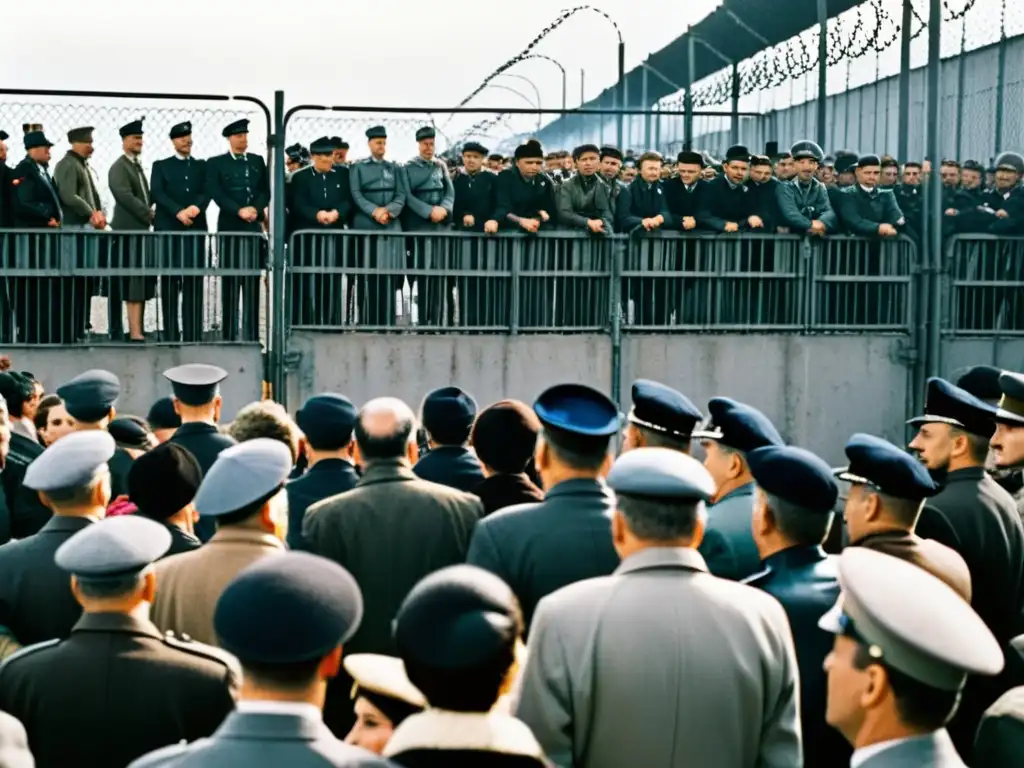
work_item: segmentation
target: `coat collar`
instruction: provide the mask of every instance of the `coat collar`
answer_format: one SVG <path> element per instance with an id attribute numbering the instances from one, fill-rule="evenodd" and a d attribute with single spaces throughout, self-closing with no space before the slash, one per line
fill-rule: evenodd
<path id="1" fill-rule="evenodd" d="M 545 499 L 550 499 L 562 496 L 582 496 L 605 497 L 614 500 L 614 494 L 603 480 L 598 479 L 579 478 L 564 481 L 553 486 L 545 495 Z"/>
<path id="2" fill-rule="evenodd" d="M 39 532 L 40 534 L 49 533 L 75 533 L 96 522 L 90 518 L 72 517 L 53 515 L 47 522 Z"/>
<path id="3" fill-rule="evenodd" d="M 765 566 L 774 569 L 784 569 L 797 568 L 819 562 L 825 561 L 828 557 L 823 548 L 819 546 L 793 546 L 775 553 L 767 558 L 763 562 Z"/>
<path id="4" fill-rule="evenodd" d="M 983 467 L 969 467 L 949 472 L 945 480 L 945 485 L 947 486 L 952 483 L 957 482 L 968 482 L 980 480 L 985 477 L 986 473 Z"/>
<path id="5" fill-rule="evenodd" d="M 296 714 L 276 714 L 257 712 L 234 711 L 230 713 L 213 738 L 228 738 L 267 741 L 277 741 L 288 740 L 303 741 L 334 740 L 330 732 L 324 724 Z"/>
<path id="6" fill-rule="evenodd" d="M 755 486 L 754 482 L 750 482 L 734 489 L 723 496 L 715 502 L 712 506 L 720 504 L 727 499 L 738 497 L 752 496 L 754 492 Z"/>
<path id="7" fill-rule="evenodd" d="M 707 572 L 708 568 L 704 559 L 697 549 L 676 547 L 651 547 L 626 557 L 615 571 L 616 574 L 626 574 L 644 570 L 661 569 L 677 569 Z"/>
<path id="8" fill-rule="evenodd" d="M 851 758 L 851 768 L 882 768 L 882 766 L 905 766 L 962 765 L 951 738 L 945 728 L 928 734 L 895 740 L 866 747 L 855 750 Z"/>
<path id="9" fill-rule="evenodd" d="M 382 459 L 372 461 L 365 469 L 357 487 L 386 482 L 409 481 L 418 479 L 404 459 Z"/>
<path id="10" fill-rule="evenodd" d="M 177 429 L 172 437 L 176 436 L 219 433 L 219 429 L 216 425 L 205 422 L 189 422 L 183 424 Z"/>
<path id="11" fill-rule="evenodd" d="M 511 716 L 495 712 L 485 713 L 470 713 L 433 709 L 429 709 L 423 712 L 406 718 L 394 732 L 384 750 L 383 757 L 389 757 L 418 750 L 480 751 L 535 758 L 540 761 L 544 759 L 543 751 L 530 729 L 525 723 Z"/>
<path id="12" fill-rule="evenodd" d="M 284 549 L 282 542 L 275 536 L 264 531 L 233 526 L 227 526 L 219 529 L 215 535 L 211 538 L 207 545 L 201 549 L 206 550 L 211 546 L 236 543 L 255 545 L 279 549 Z"/>
<path id="13" fill-rule="evenodd" d="M 127 614 L 105 612 L 101 613 L 84 613 L 72 629 L 72 633 L 79 632 L 93 632 L 116 633 L 140 635 L 162 640 L 163 636 L 155 625 L 150 620 L 141 620 Z"/>
<path id="14" fill-rule="evenodd" d="M 316 462 L 307 472 L 307 475 L 314 473 L 343 472 L 356 475 L 356 468 L 352 463 L 344 459 L 336 458 L 327 458 Z"/>

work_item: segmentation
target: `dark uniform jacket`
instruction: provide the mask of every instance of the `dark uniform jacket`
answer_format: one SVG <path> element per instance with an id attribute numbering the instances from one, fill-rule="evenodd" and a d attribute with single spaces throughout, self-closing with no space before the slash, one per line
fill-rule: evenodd
<path id="1" fill-rule="evenodd" d="M 589 231 L 588 220 L 599 219 L 604 221 L 604 232 L 612 235 L 614 226 L 608 187 L 599 178 L 598 173 L 587 177 L 577 174 L 559 185 L 556 194 L 558 205 L 558 218 L 560 225 L 566 228 Z"/>
<path id="2" fill-rule="evenodd" d="M 514 505 L 535 503 L 543 501 L 544 493 L 525 473 L 517 474 L 507 474 L 499 473 L 484 479 L 474 492 L 481 500 L 483 504 L 485 517 L 497 511 Z"/>
<path id="3" fill-rule="evenodd" d="M 426 160 L 418 156 L 408 162 L 402 170 L 404 174 L 407 193 L 405 205 L 401 215 L 403 229 L 407 231 L 418 231 L 450 228 L 455 194 L 453 184 L 444 162 L 437 159 Z M 430 221 L 430 212 L 435 205 L 447 210 L 448 217 L 437 223 Z"/>
<path id="4" fill-rule="evenodd" d="M 851 541 L 848 546 L 859 546 L 878 551 L 914 564 L 943 581 L 970 603 L 972 595 L 971 573 L 962 557 L 953 549 L 932 539 L 924 539 L 913 533 L 901 530 L 892 530 L 871 534 L 856 541 Z"/>
<path id="5" fill-rule="evenodd" d="M 909 227 L 915 232 L 922 232 L 923 210 L 923 189 L 921 185 L 900 184 L 895 187 L 894 192 L 898 205 L 903 213 Z"/>
<path id="6" fill-rule="evenodd" d="M 616 208 L 616 230 L 623 233 L 632 232 L 642 225 L 643 219 L 664 216 L 665 222 L 661 227 L 666 230 L 671 229 L 671 217 L 663 184 L 660 180 L 653 183 L 648 183 L 638 176 L 632 183 L 623 189 Z"/>
<path id="7" fill-rule="evenodd" d="M 158 521 L 166 527 L 171 535 L 171 545 L 169 549 L 160 559 L 164 559 L 173 555 L 179 554 L 192 551 L 201 547 L 203 543 L 194 535 L 174 524 Z"/>
<path id="8" fill-rule="evenodd" d="M 547 765 L 542 749 L 528 726 L 516 718 L 492 712 L 487 714 L 455 712 L 435 709 L 428 709 L 404 720 L 396 729 L 385 749 L 385 756 L 395 764 L 409 768 L 542 768 Z"/>
<path id="9" fill-rule="evenodd" d="M 484 480 L 483 471 L 480 462 L 472 451 L 462 446 L 437 446 L 424 455 L 413 468 L 414 474 L 423 479 L 472 494 Z"/>
<path id="10" fill-rule="evenodd" d="M 206 161 L 192 157 L 182 158 L 176 155 L 156 162 L 152 166 L 151 183 L 151 197 L 155 205 L 154 231 L 206 231 L 208 227 L 206 212 L 210 202 L 206 179 L 207 173 Z M 177 213 L 193 205 L 200 209 L 200 214 L 189 228 L 177 219 Z"/>
<path id="11" fill-rule="evenodd" d="M 833 647 L 833 636 L 818 627 L 819 619 L 833 607 L 840 591 L 836 560 L 818 547 L 796 546 L 777 553 L 764 560 L 764 570 L 746 579 L 743 583 L 759 588 L 776 598 L 784 608 L 794 637 L 799 671 L 802 736 L 805 768 L 831 768 L 848 765 L 852 750 L 848 742 L 825 721 L 827 690 L 827 677 L 823 669 L 824 660 Z"/>
<path id="12" fill-rule="evenodd" d="M 52 180 L 48 181 L 43 175 L 38 164 L 26 156 L 13 170 L 11 176 L 12 226 L 16 228 L 47 228 L 50 219 L 62 220 L 62 212 L 56 188 Z"/>
<path id="13" fill-rule="evenodd" d="M 778 226 L 783 225 L 778 199 L 779 191 L 783 183 L 771 176 L 767 181 L 760 183 L 749 180 L 746 185 L 751 197 L 750 204 L 753 215 L 759 216 L 765 225 L 763 229 L 753 231 L 775 234 Z"/>
<path id="14" fill-rule="evenodd" d="M 165 636 L 150 622 L 121 613 L 83 614 L 67 639 L 43 643 L 17 652 L 0 667 L 0 708 L 18 718 L 25 725 L 37 768 L 65 768 L 73 766 L 121 768 L 149 751 L 185 740 L 191 741 L 212 734 L 232 709 L 241 671 L 232 656 L 205 645 Z"/>
<path id="15" fill-rule="evenodd" d="M 469 231 L 482 232 L 486 221 L 493 219 L 495 211 L 497 175 L 484 169 L 472 175 L 461 168 L 453 180 L 454 202 L 452 218 L 456 229 L 466 229 L 463 222 L 466 215 L 472 215 L 475 221 Z"/>
<path id="16" fill-rule="evenodd" d="M 877 189 L 867 192 L 859 185 L 854 185 L 846 190 L 842 199 L 840 215 L 845 227 L 849 233 L 866 237 L 876 236 L 880 225 L 885 222 L 899 229 L 905 223 L 903 214 L 892 191 Z"/>
<path id="17" fill-rule="evenodd" d="M 609 180 L 601 174 L 601 179 L 607 185 L 609 193 L 609 203 L 614 223 L 618 221 L 618 215 L 617 213 L 619 200 L 623 191 L 626 189 L 626 185 L 617 178 Z"/>
<path id="18" fill-rule="evenodd" d="M 59 516 L 53 516 L 38 533 L 26 539 L 11 542 L 0 548 L 0 626 L 7 627 L 19 643 L 26 646 L 57 638 L 62 639 L 69 637 L 72 628 L 81 616 L 82 609 L 70 590 L 70 576 L 56 565 L 54 558 L 57 549 L 74 534 L 93 523 L 90 519 Z"/>
<path id="19" fill-rule="evenodd" d="M 12 169 L 4 162 L 0 162 L 0 229 L 11 227 L 13 214 L 11 198 L 12 192 Z"/>
<path id="20" fill-rule="evenodd" d="M 1014 236 L 1024 234 L 1024 186 L 1019 184 L 1004 193 L 993 189 L 986 196 L 986 204 L 995 211 L 1003 210 L 1010 215 L 1006 218 L 994 218 L 988 227 L 988 231 L 993 234 L 1008 236 Z"/>
<path id="21" fill-rule="evenodd" d="M 810 230 L 813 220 L 819 220 L 824 223 L 828 231 L 835 231 L 838 227 L 838 220 L 831 203 L 833 192 L 817 179 L 812 178 L 809 184 L 805 186 L 797 180 L 776 183 L 775 193 L 778 216 L 775 225 L 789 228 L 794 234 L 801 234 Z"/>
<path id="22" fill-rule="evenodd" d="M 310 229 L 321 230 L 332 229 L 341 230 L 351 220 L 354 207 L 351 193 L 348 167 L 342 166 L 333 168 L 325 173 L 320 173 L 311 166 L 293 174 L 289 185 L 291 200 L 291 220 L 296 230 Z M 321 211 L 337 210 L 340 218 L 333 224 L 326 226 L 317 221 L 317 214 Z"/>
<path id="23" fill-rule="evenodd" d="M 133 457 L 123 448 L 116 448 L 114 454 L 108 462 L 111 478 L 111 488 L 112 498 L 128 494 L 127 480 L 128 474 L 134 461 Z"/>
<path id="24" fill-rule="evenodd" d="M 730 222 L 738 224 L 741 230 L 750 228 L 747 221 L 754 213 L 754 200 L 745 185 L 733 185 L 723 174 L 708 183 L 702 194 L 700 211 L 698 215 L 698 223 L 702 228 L 716 232 L 724 232 L 726 223 Z"/>
<path id="25" fill-rule="evenodd" d="M 188 744 L 174 745 L 152 753 L 130 764 L 129 768 L 254 768 L 259 765 L 285 768 L 387 768 L 393 764 L 360 748 L 349 745 L 335 738 L 323 723 L 299 715 L 236 711 L 230 715 L 211 737 Z"/>
<path id="26" fill-rule="evenodd" d="M 560 483 L 547 491 L 543 502 L 506 508 L 481 521 L 474 532 L 467 561 L 499 575 L 510 587 L 519 599 L 528 627 L 538 603 L 545 596 L 569 584 L 589 578 L 611 574 L 619 564 L 619 558 L 612 544 L 610 520 L 615 509 L 615 495 L 601 480 L 574 479 Z"/>
<path id="27" fill-rule="evenodd" d="M 215 425 L 197 422 L 183 423 L 168 440 L 189 450 L 197 460 L 204 475 L 210 468 L 221 451 L 236 444 L 235 440 L 228 435 L 221 433 Z M 200 518 L 195 527 L 195 534 L 203 542 L 208 541 L 216 531 L 216 521 L 210 518 Z"/>
<path id="28" fill-rule="evenodd" d="M 16 432 L 11 432 L 8 455 L 0 475 L 0 479 L 11 516 L 7 523 L 6 529 L 0 532 L 0 543 L 5 543 L 13 537 L 20 539 L 37 532 L 53 514 L 40 501 L 36 491 L 23 487 L 24 477 L 28 466 L 45 450 L 40 444 Z"/>
<path id="29" fill-rule="evenodd" d="M 757 572 L 760 567 L 760 558 L 751 528 L 754 497 L 754 485 L 752 482 L 734 489 L 708 508 L 708 520 L 704 538 L 698 549 L 705 560 L 709 571 L 716 576 L 733 580 L 743 579 Z"/>
<path id="30" fill-rule="evenodd" d="M 671 215 L 671 222 L 666 222 L 666 228 L 682 231 L 682 218 L 691 217 L 696 220 L 701 206 L 701 198 L 707 183 L 699 179 L 689 190 L 679 177 L 675 176 L 664 182 L 663 186 L 667 204 Z"/>
<path id="31" fill-rule="evenodd" d="M 206 169 L 207 193 L 219 208 L 217 232 L 260 232 L 264 216 L 264 209 L 269 205 L 270 199 L 269 181 L 266 163 L 261 156 L 251 153 L 237 156 L 230 152 L 208 159 Z M 250 223 L 239 218 L 238 213 L 241 209 L 250 206 L 256 208 L 257 220 Z"/>
<path id="32" fill-rule="evenodd" d="M 942 491 L 927 502 L 917 523 L 916 533 L 925 538 L 932 538 L 954 549 L 962 555 L 971 573 L 972 605 L 1003 647 L 1008 660 L 1004 673 L 994 678 L 970 677 L 965 688 L 960 708 L 948 728 L 962 756 L 969 762 L 970 748 L 982 713 L 995 699 L 1016 682 L 1013 678 L 1020 672 L 1019 667 L 1006 651 L 1009 641 L 1023 631 L 1021 611 L 1024 606 L 1024 528 L 1013 498 L 979 466 L 951 472 Z"/>
<path id="33" fill-rule="evenodd" d="M 525 218 L 534 218 L 541 220 L 542 228 L 551 228 L 557 221 L 557 203 L 555 195 L 555 185 L 549 177 L 542 173 L 538 174 L 530 179 L 526 179 L 517 168 L 509 168 L 498 174 L 496 182 L 496 206 L 494 217 L 504 229 L 519 230 L 518 219 Z M 540 211 L 546 212 L 551 219 L 545 224 L 540 216 Z"/>
<path id="34" fill-rule="evenodd" d="M 986 711 L 979 728 L 974 747 L 974 765 L 996 768 L 1007 768 L 1018 765 L 1024 752 L 1024 685 L 1013 688 L 1004 694 Z"/>
<path id="35" fill-rule="evenodd" d="M 291 550 L 308 550 L 309 547 L 302 533 L 305 514 L 309 507 L 319 502 L 350 490 L 356 486 L 359 480 L 359 475 L 354 465 L 345 459 L 331 458 L 318 461 L 302 476 L 288 482 L 286 487 L 289 509 L 289 524 L 286 542 Z"/>

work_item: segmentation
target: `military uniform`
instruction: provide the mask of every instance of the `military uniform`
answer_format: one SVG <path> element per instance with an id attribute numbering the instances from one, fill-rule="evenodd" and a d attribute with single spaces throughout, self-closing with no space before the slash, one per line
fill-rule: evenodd
<path id="1" fill-rule="evenodd" d="M 797 179 L 787 182 L 780 182 L 775 186 L 779 216 L 777 224 L 788 229 L 797 234 L 802 234 L 810 230 L 813 220 L 819 220 L 824 223 L 828 232 L 833 232 L 839 228 L 838 218 L 833 210 L 830 190 L 817 179 L 813 178 L 806 185 Z"/>
<path id="2" fill-rule="evenodd" d="M 198 233 L 206 233 L 208 228 L 206 214 L 210 201 L 206 181 L 207 169 L 205 160 L 177 154 L 154 163 L 151 172 L 150 193 L 155 206 L 154 232 L 197 233 L 158 242 L 164 255 L 157 263 L 170 274 L 160 277 L 161 302 L 165 340 L 191 342 L 202 341 L 204 327 L 203 306 L 203 275 L 174 275 L 176 269 L 205 269 L 209 263 L 206 238 Z M 178 213 L 192 206 L 199 208 L 199 215 L 193 218 L 191 226 L 187 226 L 177 218 Z M 174 125 L 170 133 L 171 140 L 191 134 L 191 122 Z M 179 323 L 179 295 L 181 302 L 181 319 Z"/>
<path id="3" fill-rule="evenodd" d="M 207 160 L 207 193 L 219 208 L 217 233 L 261 233 L 265 210 L 270 202 L 269 176 L 265 160 L 254 152 L 235 156 L 231 151 Z M 259 322 L 259 292 L 260 276 L 224 276 L 221 282 L 223 337 L 226 341 L 256 341 Z M 263 270 L 266 264 L 266 241 L 262 237 L 257 239 L 224 237 L 219 239 L 219 267 L 252 271 Z M 221 133 L 226 137 L 248 132 L 248 119 L 228 125 Z M 237 215 L 245 207 L 254 207 L 258 216 L 254 222 L 246 222 Z M 241 336 L 239 336 L 238 318 L 241 318 Z M 243 306 L 239 309 L 239 291 Z"/>

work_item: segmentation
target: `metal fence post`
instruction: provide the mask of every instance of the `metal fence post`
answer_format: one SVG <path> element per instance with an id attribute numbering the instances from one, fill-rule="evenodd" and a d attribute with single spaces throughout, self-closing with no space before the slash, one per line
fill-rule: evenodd
<path id="1" fill-rule="evenodd" d="M 271 396 L 281 404 L 286 406 L 286 375 L 284 363 L 288 334 L 286 326 L 287 316 L 285 305 L 285 226 L 286 214 L 284 190 L 285 186 L 285 162 L 284 153 L 286 124 L 284 114 L 284 91 L 275 91 L 274 106 L 274 125 L 273 132 L 268 140 L 272 165 L 272 216 L 271 221 L 272 253 L 272 271 L 269 289 L 272 299 L 272 328 L 269 357 L 270 365 Z"/>
<path id="2" fill-rule="evenodd" d="M 684 149 L 690 151 L 693 147 L 693 113 L 694 107 L 693 92 L 695 65 L 695 43 L 691 29 L 687 31 L 687 45 L 686 88 L 684 96 Z"/>
<path id="3" fill-rule="evenodd" d="M 817 143 L 822 147 L 826 146 L 827 92 L 828 40 L 827 32 L 829 15 L 827 0 L 817 0 L 817 7 L 819 27 L 818 76 L 818 93 L 817 100 L 816 129 Z"/>
<path id="4" fill-rule="evenodd" d="M 995 143 L 993 157 L 1003 151 L 1003 131 L 1005 87 L 1006 55 L 1007 45 L 1005 20 L 1006 16 L 1006 0 L 1003 0 L 1002 7 L 1001 33 L 999 42 L 997 79 L 995 89 Z"/>
<path id="5" fill-rule="evenodd" d="M 912 0 L 903 0 L 901 28 L 901 55 L 900 60 L 899 85 L 898 123 L 897 138 L 898 142 L 897 157 L 901 162 L 905 162 L 908 157 L 910 95 L 912 16 L 913 9 Z"/>
<path id="6" fill-rule="evenodd" d="M 623 261 L 630 243 L 629 239 L 623 240 L 616 239 L 611 244 L 612 250 L 611 270 L 610 303 L 611 379 L 610 386 L 611 398 L 621 409 L 622 353 L 622 319 L 621 315 L 622 301 L 622 281 Z"/>
<path id="7" fill-rule="evenodd" d="M 927 364 L 930 376 L 937 376 L 940 369 L 941 309 L 939 293 L 942 262 L 942 191 L 940 174 L 934 171 L 928 179 L 926 203 L 927 245 L 925 257 L 928 261 L 931 273 L 929 283 L 930 318 L 929 341 Z M 929 59 L 927 74 L 927 155 L 937 165 L 940 157 L 939 138 L 941 111 L 940 97 L 941 79 L 941 52 L 942 0 L 930 0 L 930 13 L 928 25 Z"/>

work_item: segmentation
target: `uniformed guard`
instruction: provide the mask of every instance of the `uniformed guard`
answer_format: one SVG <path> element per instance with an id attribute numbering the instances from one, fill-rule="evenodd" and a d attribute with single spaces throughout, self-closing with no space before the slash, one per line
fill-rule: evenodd
<path id="1" fill-rule="evenodd" d="M 499 764 L 525 768 L 549 765 L 535 737 L 523 722 L 501 711 L 499 700 L 510 689 L 517 672 L 517 652 L 523 627 L 522 612 L 511 589 L 493 574 L 468 565 L 456 565 L 431 574 L 417 584 L 402 603 L 395 620 L 395 642 L 411 683 L 422 693 L 430 708 L 409 717 L 395 730 L 383 753 L 400 765 L 451 765 L 455 760 L 477 765 Z"/>
<path id="2" fill-rule="evenodd" d="M 198 517 L 193 502 L 201 482 L 203 474 L 198 462 L 187 449 L 176 443 L 165 443 L 142 455 L 134 462 L 128 475 L 128 497 L 137 506 L 137 514 L 160 523 L 168 530 L 171 536 L 171 544 L 163 556 L 170 556 L 200 548 L 202 543 L 194 534 L 194 524 Z"/>
<path id="3" fill-rule="evenodd" d="M 227 125 L 221 133 L 229 142 L 230 151 L 207 160 L 207 193 L 219 207 L 217 233 L 229 235 L 218 239 L 219 263 L 221 267 L 256 272 L 266 267 L 266 242 L 264 238 L 244 237 L 231 233 L 262 233 L 270 200 L 269 176 L 263 156 L 247 152 L 249 119 L 242 119 Z M 256 341 L 259 324 L 259 275 L 246 276 L 224 276 L 221 281 L 223 338 L 227 341 Z M 241 336 L 237 325 L 241 318 Z M 242 304 L 239 309 L 239 292 Z"/>
<path id="4" fill-rule="evenodd" d="M 355 206 L 353 228 L 357 230 L 399 232 L 402 228 L 400 217 L 406 204 L 407 192 L 404 173 L 398 164 L 385 159 L 387 136 L 385 126 L 374 126 L 365 131 L 371 155 L 352 164 L 350 176 L 350 186 Z M 360 308 L 358 315 L 360 323 L 375 326 L 390 326 L 395 320 L 395 293 L 402 280 L 400 271 L 404 269 L 406 260 L 404 244 L 402 238 L 366 239 L 359 243 L 363 267 L 384 270 L 382 274 L 366 275 L 355 280 Z"/>
<path id="5" fill-rule="evenodd" d="M 162 397 L 153 403 L 147 414 L 146 420 L 160 444 L 167 442 L 181 425 L 181 418 L 175 410 L 173 398 L 169 397 Z"/>
<path id="6" fill-rule="evenodd" d="M 781 217 L 780 225 L 795 233 L 823 236 L 836 229 L 838 222 L 832 208 L 826 186 L 814 176 L 823 158 L 822 148 L 811 140 L 802 140 L 793 145 L 791 153 L 796 165 L 797 175 L 790 183 L 777 186 L 778 209 Z"/>
<path id="7" fill-rule="evenodd" d="M 151 565 L 171 544 L 170 534 L 159 524 L 131 515 L 108 519 L 86 527 L 63 543 L 54 556 L 55 564 L 70 578 L 71 590 L 85 611 L 68 636 L 22 649 L 0 666 L 0 708 L 18 717 L 25 726 L 38 768 L 74 765 L 124 765 L 155 748 L 209 736 L 234 707 L 240 672 L 233 657 L 208 646 L 162 634 L 147 618 L 158 585 Z"/>
<path id="8" fill-rule="evenodd" d="M 171 383 L 174 394 L 174 406 L 183 423 L 169 440 L 187 449 L 197 460 L 205 476 L 221 451 L 236 444 L 235 440 L 218 429 L 221 413 L 222 399 L 219 393 L 219 384 L 229 375 L 220 367 L 204 364 L 187 364 L 164 371 L 163 375 Z M 216 530 L 216 521 L 208 518 L 195 522 L 194 534 L 205 543 L 213 536 Z"/>
<path id="9" fill-rule="evenodd" d="M 923 464 L 885 439 L 857 432 L 847 441 L 845 449 L 849 464 L 836 470 L 836 477 L 851 484 L 843 515 L 848 531 L 849 545 L 865 547 L 906 560 L 928 571 L 943 581 L 969 601 L 972 593 L 971 576 L 966 564 L 957 552 L 939 542 L 916 535 L 914 529 L 924 501 L 938 493 L 939 489 Z"/>
<path id="10" fill-rule="evenodd" d="M 412 470 L 420 478 L 471 493 L 484 481 L 484 475 L 480 462 L 471 450 L 467 447 L 471 430 L 477 413 L 477 404 L 473 397 L 457 387 L 445 387 L 431 391 L 425 398 L 421 406 L 421 422 L 427 434 L 428 443 L 426 452 L 421 452 L 421 457 Z"/>
<path id="11" fill-rule="evenodd" d="M 609 521 L 614 510 L 615 496 L 601 478 L 611 463 L 609 439 L 621 429 L 621 417 L 615 404 L 605 395 L 582 384 L 559 384 L 544 391 L 534 403 L 534 411 L 542 425 L 542 436 L 538 443 L 536 462 L 546 493 L 543 503 L 525 504 L 492 514 L 475 526 L 466 561 L 496 573 L 512 588 L 522 605 L 527 626 L 541 597 L 581 579 L 611 574 L 619 561 L 612 544 Z"/>
<path id="12" fill-rule="evenodd" d="M 881 162 L 877 155 L 864 155 L 858 159 L 855 172 L 857 183 L 846 191 L 838 213 L 846 229 L 852 234 L 868 237 L 897 237 L 907 223 L 891 189 L 880 189 L 878 185 L 881 167 Z"/>
<path id="13" fill-rule="evenodd" d="M 165 255 L 159 266 L 168 272 L 160 278 L 160 286 L 164 341 L 201 342 L 204 328 L 203 305 L 203 276 L 183 276 L 175 274 L 178 269 L 203 269 L 208 267 L 208 249 L 205 234 L 208 229 L 206 214 L 210 201 L 206 178 L 207 170 L 206 161 L 192 157 L 192 122 L 186 121 L 172 126 L 169 133 L 175 154 L 153 164 L 151 179 L 151 194 L 155 207 L 154 230 L 178 234 L 161 241 L 161 252 Z M 179 324 L 179 295 L 181 318 Z"/>
<path id="14" fill-rule="evenodd" d="M 996 431 L 990 443 L 996 470 L 1002 472 L 1014 471 L 1019 474 L 1024 467 L 1024 374 L 1003 371 L 999 377 L 999 386 L 1002 394 L 996 414 Z M 1014 495 L 1022 519 L 1024 519 L 1024 489 L 1018 489 Z"/>
<path id="15" fill-rule="evenodd" d="M 423 710 L 428 705 L 424 696 L 409 680 L 402 660 L 397 657 L 368 653 L 346 655 L 344 659 L 345 670 L 354 681 L 351 696 L 354 702 L 356 723 L 345 739 L 346 743 L 361 747 L 376 754 L 381 754 L 396 728 L 407 718 Z"/>
<path id="16" fill-rule="evenodd" d="M 969 676 L 993 676 L 1002 670 L 1005 662 L 998 642 L 979 616 L 956 592 L 927 572 L 897 558 L 855 546 L 845 551 L 839 560 L 840 599 L 819 625 L 835 635 L 833 648 L 824 665 L 829 678 L 827 720 L 856 748 L 850 763 L 861 768 L 896 768 L 900 766 L 934 766 L 938 768 L 963 768 L 966 764 L 943 727 L 952 715 Z"/>
<path id="17" fill-rule="evenodd" d="M 627 422 L 622 449 L 623 453 L 640 447 L 663 447 L 689 454 L 691 449 L 691 439 L 695 426 L 705 418 L 688 397 L 670 387 L 652 380 L 639 379 L 632 384 L 632 407 L 627 417 Z"/>
<path id="18" fill-rule="evenodd" d="M 1000 384 L 1001 369 L 987 365 L 978 365 L 958 371 L 954 382 L 957 386 L 989 404 L 997 406 L 1002 396 Z M 1024 493 L 1024 474 L 1018 469 L 996 467 L 994 452 L 991 448 L 985 467 L 996 482 L 1010 493 L 1018 502 L 1018 507 L 1021 508 L 1021 498 Z"/>
<path id="19" fill-rule="evenodd" d="M 185 764 L 199 768 L 271 764 L 285 766 L 321 765 L 357 768 L 385 768 L 391 764 L 334 738 L 323 722 L 321 713 L 328 680 L 335 676 L 342 666 L 342 647 L 358 628 L 363 614 L 363 599 L 356 581 L 342 566 L 308 553 L 286 553 L 250 566 L 230 581 L 217 602 L 213 620 L 223 648 L 238 657 L 248 686 L 241 694 L 238 707 L 210 739 L 168 747 L 132 763 L 130 768 L 155 768 Z"/>
<path id="20" fill-rule="evenodd" d="M 840 592 L 835 558 L 825 554 L 822 545 L 833 521 L 838 489 L 829 466 L 815 454 L 795 446 L 765 446 L 745 455 L 758 490 L 754 506 L 753 533 L 762 564 L 762 571 L 742 581 L 775 597 L 785 609 L 793 634 L 799 669 L 801 714 L 804 766 L 808 768 L 829 768 L 849 764 L 850 746 L 825 722 L 826 680 L 822 665 L 832 646 L 830 638 L 819 630 L 818 622 L 834 603 Z"/>
<path id="21" fill-rule="evenodd" d="M 0 548 L 0 626 L 7 628 L 20 645 L 29 645 L 57 638 L 67 638 L 82 611 L 71 592 L 67 576 L 54 564 L 53 557 L 58 548 L 74 534 L 103 518 L 111 497 L 108 461 L 114 455 L 115 443 L 108 433 L 101 431 L 73 432 L 57 441 L 29 466 L 24 481 L 26 487 L 40 493 L 44 505 L 54 513 L 38 533 Z"/>
<path id="22" fill-rule="evenodd" d="M 284 152 L 285 156 L 285 165 L 286 173 L 290 175 L 304 167 L 303 160 L 302 146 L 299 142 L 285 148 Z"/>
<path id="23" fill-rule="evenodd" d="M 311 396 L 296 413 L 296 422 L 304 436 L 304 449 L 309 468 L 304 475 L 289 482 L 286 488 L 289 508 L 289 521 L 287 542 L 291 550 L 308 550 L 309 546 L 302 535 L 303 519 L 308 508 L 318 502 L 354 488 L 359 480 L 359 474 L 355 466 L 353 434 L 357 418 L 357 409 L 349 399 L 340 394 L 327 393 Z"/>
<path id="24" fill-rule="evenodd" d="M 756 408 L 725 397 L 717 397 L 709 401 L 710 418 L 703 428 L 694 432 L 692 436 L 701 440 L 706 454 L 704 462 L 716 483 L 717 489 L 714 502 L 708 509 L 708 526 L 699 549 L 712 573 L 720 577 L 740 580 L 755 573 L 760 568 L 760 559 L 751 531 L 755 484 L 745 457 L 746 452 L 769 445 L 782 445 L 784 441 L 770 420 Z"/>

